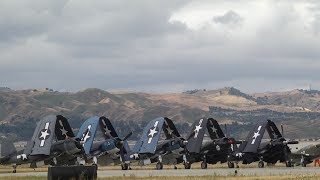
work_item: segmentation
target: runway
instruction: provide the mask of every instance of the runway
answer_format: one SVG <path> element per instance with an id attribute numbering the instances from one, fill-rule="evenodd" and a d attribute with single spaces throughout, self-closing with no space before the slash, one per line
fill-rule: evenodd
<path id="1" fill-rule="evenodd" d="M 291 168 L 279 167 L 273 168 L 249 168 L 231 169 L 227 168 L 207 169 L 188 169 L 190 170 L 183 169 L 179 169 L 175 170 L 171 169 L 159 170 L 129 170 L 125 171 L 119 170 L 98 170 L 98 177 L 104 177 L 127 176 L 143 177 L 160 176 L 236 176 L 234 175 L 243 176 L 261 176 L 284 175 L 320 175 L 320 168 L 306 167 L 308 168 L 298 167 Z M 17 174 L 9 173 L 0 173 L 0 177 L 25 176 L 38 176 L 43 177 L 47 176 L 47 172 L 26 172 L 24 173 L 15 173 Z"/>

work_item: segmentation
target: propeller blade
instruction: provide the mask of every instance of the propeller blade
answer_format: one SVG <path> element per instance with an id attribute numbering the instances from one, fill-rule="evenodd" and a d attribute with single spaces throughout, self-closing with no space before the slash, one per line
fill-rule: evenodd
<path id="1" fill-rule="evenodd" d="M 225 130 L 227 139 L 229 136 L 227 126 L 227 124 L 225 124 Z"/>
<path id="2" fill-rule="evenodd" d="M 126 162 L 125 161 L 125 157 L 124 159 L 125 153 L 125 148 L 122 146 L 120 149 L 120 155 L 122 163 Z"/>
<path id="3" fill-rule="evenodd" d="M 295 141 L 291 140 L 293 141 L 288 141 L 287 145 L 288 144 L 299 144 L 299 142 L 297 141 Z"/>
<path id="4" fill-rule="evenodd" d="M 283 124 L 281 124 L 281 130 L 282 136 L 284 139 L 284 133 Z"/>
<path id="5" fill-rule="evenodd" d="M 124 137 L 122 141 L 124 141 L 128 139 L 133 133 L 131 132 L 129 133 Z"/>
<path id="6" fill-rule="evenodd" d="M 188 140 L 192 138 L 194 136 L 195 132 L 194 130 L 187 138 L 186 140 Z"/>

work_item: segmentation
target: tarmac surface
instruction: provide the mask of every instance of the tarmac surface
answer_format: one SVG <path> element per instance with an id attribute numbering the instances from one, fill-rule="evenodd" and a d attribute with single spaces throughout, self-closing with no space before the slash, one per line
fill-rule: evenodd
<path id="1" fill-rule="evenodd" d="M 247 168 L 231 169 L 227 168 L 205 169 L 188 169 L 190 170 L 183 169 L 179 169 L 175 170 L 171 169 L 157 170 L 129 170 L 125 171 L 121 170 L 98 170 L 98 177 L 126 176 L 139 177 L 164 176 L 233 176 L 237 175 L 242 176 L 261 176 L 284 175 L 320 175 L 320 168 L 308 167 L 305 168 L 301 167 L 286 168 L 284 167 L 277 167 L 275 168 Z M 47 172 L 29 172 L 19 173 L 12 174 L 14 173 L 1 173 L 0 177 L 25 176 L 40 176 L 42 177 L 47 176 Z"/>

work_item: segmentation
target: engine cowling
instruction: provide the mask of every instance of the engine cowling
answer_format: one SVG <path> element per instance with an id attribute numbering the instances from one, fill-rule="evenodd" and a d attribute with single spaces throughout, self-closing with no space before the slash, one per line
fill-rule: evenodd
<path id="1" fill-rule="evenodd" d="M 53 145 L 52 150 L 55 153 L 65 153 L 69 155 L 72 155 L 77 153 L 81 151 L 81 146 L 79 141 L 72 139 L 68 139 L 59 142 L 59 141 Z"/>
<path id="2" fill-rule="evenodd" d="M 119 152 L 120 150 L 120 148 L 118 146 L 116 141 L 112 139 L 108 139 L 110 140 L 106 140 L 100 147 L 102 152 L 105 152 L 109 154 L 113 154 Z"/>

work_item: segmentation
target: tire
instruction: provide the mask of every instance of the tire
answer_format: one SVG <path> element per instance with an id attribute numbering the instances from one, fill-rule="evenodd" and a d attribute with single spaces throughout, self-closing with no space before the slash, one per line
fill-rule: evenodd
<path id="1" fill-rule="evenodd" d="M 203 161 L 201 164 L 201 169 L 207 169 L 207 163 Z"/>
<path id="2" fill-rule="evenodd" d="M 264 162 L 263 161 L 259 161 L 258 166 L 260 168 L 264 168 Z"/>
<path id="3" fill-rule="evenodd" d="M 156 165 L 156 169 L 158 170 L 162 170 L 163 168 L 163 164 L 160 162 L 159 161 Z"/>
<path id="4" fill-rule="evenodd" d="M 123 170 L 128 170 L 128 164 L 124 163 L 125 164 L 121 164 L 122 171 Z"/>
<path id="5" fill-rule="evenodd" d="M 301 165 L 302 167 L 306 167 L 306 163 L 302 163 Z"/>
<path id="6" fill-rule="evenodd" d="M 228 161 L 228 168 L 234 168 L 234 163 L 230 161 Z"/>
<path id="7" fill-rule="evenodd" d="M 189 162 L 185 162 L 184 166 L 185 168 L 186 169 L 191 169 L 191 163 Z"/>
<path id="8" fill-rule="evenodd" d="M 292 165 L 291 161 L 287 161 L 286 163 L 286 167 L 292 167 Z"/>
<path id="9" fill-rule="evenodd" d="M 175 171 L 177 168 L 178 170 L 177 166 L 174 166 Z"/>

